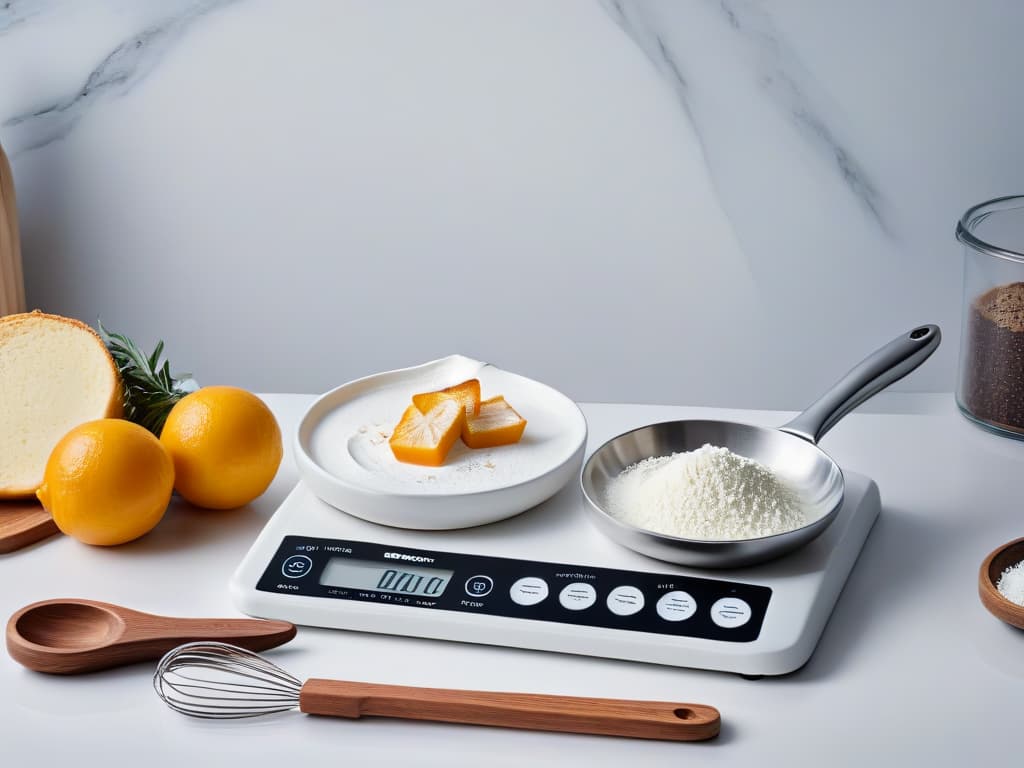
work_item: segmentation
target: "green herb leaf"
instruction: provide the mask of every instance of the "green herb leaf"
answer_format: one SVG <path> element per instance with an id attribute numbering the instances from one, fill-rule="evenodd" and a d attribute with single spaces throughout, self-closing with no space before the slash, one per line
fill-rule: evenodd
<path id="1" fill-rule="evenodd" d="M 158 438 L 169 412 L 177 402 L 192 391 L 183 384 L 190 378 L 191 374 L 171 375 L 168 360 L 163 360 L 163 366 L 159 365 L 165 342 L 159 341 L 153 353 L 147 357 L 128 336 L 108 331 L 98 322 L 99 333 L 119 370 L 123 384 L 125 417 L 149 430 Z"/>

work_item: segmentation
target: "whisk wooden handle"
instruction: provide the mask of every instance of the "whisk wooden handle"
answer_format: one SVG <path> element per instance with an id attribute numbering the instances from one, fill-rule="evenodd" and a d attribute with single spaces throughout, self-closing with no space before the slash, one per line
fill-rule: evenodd
<path id="1" fill-rule="evenodd" d="M 714 707 L 696 704 L 575 697 L 549 695 L 422 688 L 318 679 L 310 679 L 301 687 L 299 708 L 303 713 L 351 718 L 374 716 L 496 726 L 536 730 L 624 736 L 638 738 L 686 741 L 714 738 L 720 731 L 720 714 Z"/>

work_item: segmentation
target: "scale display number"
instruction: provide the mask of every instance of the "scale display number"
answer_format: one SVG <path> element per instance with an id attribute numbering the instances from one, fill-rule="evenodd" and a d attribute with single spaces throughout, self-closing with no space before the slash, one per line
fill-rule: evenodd
<path id="1" fill-rule="evenodd" d="M 398 547 L 378 543 L 295 536 L 285 536 L 256 586 L 259 591 L 383 605 L 476 614 L 742 643 L 758 639 L 773 591 L 767 586 L 685 575 L 634 571 Z"/>
<path id="2" fill-rule="evenodd" d="M 347 559 L 333 556 L 327 563 L 320 578 L 320 584 L 332 587 L 337 587 L 430 597 L 438 597 L 444 592 L 454 571 L 409 566 L 400 568 L 387 566 L 375 561 Z"/>

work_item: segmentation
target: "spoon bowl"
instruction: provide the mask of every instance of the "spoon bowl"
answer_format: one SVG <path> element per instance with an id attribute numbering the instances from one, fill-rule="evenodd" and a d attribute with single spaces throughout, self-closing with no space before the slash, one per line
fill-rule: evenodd
<path id="1" fill-rule="evenodd" d="M 37 646 L 63 650 L 84 650 L 102 647 L 114 642 L 125 629 L 125 623 L 116 613 L 97 605 L 73 602 L 50 602 L 37 605 L 34 609 L 22 612 L 15 623 L 15 630 L 21 637 Z"/>
<path id="2" fill-rule="evenodd" d="M 227 641 L 254 651 L 275 647 L 291 640 L 296 634 L 296 627 L 288 622 L 253 619 L 200 619 L 159 616 L 100 601 L 67 598 L 38 602 L 27 606 L 13 614 L 7 625 L 6 644 L 11 657 L 25 666 L 36 671 L 57 674 L 73 674 L 95 671 L 147 660 L 155 660 L 181 643 L 203 640 Z"/>

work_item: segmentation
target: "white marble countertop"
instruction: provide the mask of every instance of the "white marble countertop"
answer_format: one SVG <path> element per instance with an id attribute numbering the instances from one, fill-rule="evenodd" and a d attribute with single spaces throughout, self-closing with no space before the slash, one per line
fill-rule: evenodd
<path id="1" fill-rule="evenodd" d="M 707 765 L 860 766 L 884 756 L 886 764 L 957 765 L 1005 759 L 1015 748 L 1024 693 L 1024 635 L 986 614 L 976 595 L 976 571 L 990 549 L 1024 533 L 1019 487 L 1024 445 L 989 435 L 962 420 L 948 396 L 898 397 L 905 413 L 858 413 L 847 418 L 826 437 L 823 445 L 843 466 L 873 476 L 881 488 L 884 508 L 810 663 L 790 676 L 750 681 L 734 675 L 518 650 L 304 628 L 290 645 L 273 653 L 280 663 L 299 675 L 406 684 L 705 702 L 721 709 L 722 735 L 713 743 L 679 744 L 384 720 L 344 721 L 295 715 L 261 721 L 215 722 L 189 720 L 167 710 L 150 687 L 151 663 L 80 677 L 49 677 L 27 671 L 0 653 L 0 736 L 6 765 L 82 763 L 173 765 L 228 759 L 256 766 L 305 765 L 329 759 L 349 765 L 488 766 L 551 765 L 676 765 L 690 759 Z M 154 533 L 121 548 L 92 548 L 61 537 L 0 558 L 0 616 L 31 602 L 59 596 L 90 597 L 167 615 L 236 616 L 225 584 L 262 525 L 297 479 L 290 449 L 272 489 L 250 507 L 230 512 L 205 512 L 175 506 Z M 584 404 L 590 428 L 590 449 L 625 428 L 658 420 L 711 414 L 775 425 L 786 414 L 673 407 Z M 313 396 L 266 395 L 288 435 Z"/>

